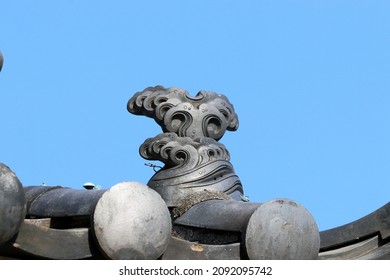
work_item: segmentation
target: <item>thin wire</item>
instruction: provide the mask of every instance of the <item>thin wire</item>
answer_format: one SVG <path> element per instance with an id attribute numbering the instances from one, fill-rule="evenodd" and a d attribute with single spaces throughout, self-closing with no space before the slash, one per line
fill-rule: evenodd
<path id="1" fill-rule="evenodd" d="M 146 163 L 143 165 L 150 167 L 152 167 L 154 172 L 157 172 L 161 169 L 163 168 L 160 166 L 155 165 L 150 163 Z M 158 171 L 157 169 L 158 167 Z"/>

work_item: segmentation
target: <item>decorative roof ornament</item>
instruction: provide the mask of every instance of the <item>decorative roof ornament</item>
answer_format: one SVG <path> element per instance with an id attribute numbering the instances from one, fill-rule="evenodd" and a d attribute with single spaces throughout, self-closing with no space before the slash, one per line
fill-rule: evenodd
<path id="1" fill-rule="evenodd" d="M 160 134 L 153 138 L 147 139 L 140 147 L 140 154 L 144 159 L 161 161 L 166 165 L 149 180 L 148 185 L 162 196 L 169 207 L 177 206 L 182 200 L 196 192 L 210 191 L 217 192 L 222 192 L 229 195 L 233 198 L 239 200 L 243 197 L 243 187 L 230 162 L 230 154 L 223 144 L 218 142 L 226 131 L 236 131 L 239 125 L 238 117 L 233 106 L 225 95 L 220 94 L 210 91 L 199 91 L 197 95 L 193 97 L 185 90 L 173 87 L 167 88 L 157 86 L 149 87 L 142 91 L 137 93 L 128 101 L 127 108 L 130 113 L 137 115 L 143 115 L 155 119 L 165 133 Z"/>
<path id="2" fill-rule="evenodd" d="M 144 115 L 154 119 L 161 127 L 164 132 L 171 132 L 175 133 L 180 137 L 188 137 L 193 138 L 208 137 L 218 141 L 224 134 L 227 130 L 234 131 L 238 129 L 239 123 L 238 118 L 233 106 L 229 101 L 226 96 L 210 91 L 201 91 L 194 97 L 190 96 L 187 91 L 173 87 L 169 88 L 165 88 L 160 85 L 155 87 L 149 87 L 142 91 L 137 93 L 128 101 L 127 108 L 130 113 L 137 115 Z"/>
<path id="3" fill-rule="evenodd" d="M 204 192 L 205 190 L 215 192 L 222 192 L 229 195 L 233 198 L 240 200 L 243 194 L 243 191 L 240 179 L 235 173 L 232 165 L 230 162 L 230 154 L 224 145 L 211 138 L 202 137 L 195 139 L 187 137 L 180 137 L 173 133 L 162 133 L 155 137 L 147 139 L 140 147 L 140 155 L 144 158 L 150 160 L 158 160 L 164 163 L 164 167 L 156 172 L 154 176 L 149 180 L 148 185 L 162 196 L 169 207 L 177 206 L 181 200 L 195 192 Z"/>

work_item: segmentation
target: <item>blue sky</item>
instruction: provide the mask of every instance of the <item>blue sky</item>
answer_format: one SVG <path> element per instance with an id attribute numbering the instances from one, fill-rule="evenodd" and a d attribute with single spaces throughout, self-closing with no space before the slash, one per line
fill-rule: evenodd
<path id="1" fill-rule="evenodd" d="M 227 132 L 220 141 L 229 149 L 236 172 L 241 178 L 245 192 L 252 202 L 262 202 L 275 198 L 290 198 L 304 205 L 312 214 L 322 230 L 345 224 L 372 212 L 390 200 L 390 30 L 390 1 L 302 1 L 168 1 L 0 1 L 0 49 L 5 59 L 0 78 L 0 116 L 1 122 L 0 161 L 8 165 L 25 185 L 61 185 L 80 189 L 87 180 L 106 188 L 122 181 L 147 182 L 154 172 L 138 154 L 138 148 L 146 138 L 155 136 L 161 131 L 151 118 L 130 115 L 126 109 L 127 100 L 136 92 L 155 85 L 184 88 L 194 95 L 200 90 L 210 90 L 226 95 L 234 105 L 241 125 L 236 132 Z"/>

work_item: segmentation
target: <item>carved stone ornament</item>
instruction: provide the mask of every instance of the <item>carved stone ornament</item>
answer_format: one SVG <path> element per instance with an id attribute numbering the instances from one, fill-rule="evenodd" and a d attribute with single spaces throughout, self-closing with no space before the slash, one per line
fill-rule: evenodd
<path id="1" fill-rule="evenodd" d="M 144 91 L 138 92 L 129 100 L 127 108 L 130 113 L 137 115 L 144 115 L 154 119 L 162 128 L 163 132 L 173 132 L 182 137 L 189 137 L 193 138 L 204 137 L 209 137 L 218 141 L 223 136 L 226 130 L 233 131 L 238 129 L 239 122 L 233 106 L 224 95 L 209 91 L 201 91 L 194 97 L 190 96 L 187 91 L 173 87 L 169 88 L 165 88 L 160 85 L 155 87 L 147 87 Z"/>
<path id="2" fill-rule="evenodd" d="M 224 145 L 210 138 L 203 137 L 195 139 L 187 137 L 180 137 L 173 133 L 163 133 L 155 137 L 147 139 L 140 147 L 140 155 L 144 158 L 150 160 L 159 160 L 166 165 L 154 175 L 148 183 L 148 186 L 157 191 L 163 198 L 169 207 L 176 206 L 181 200 L 195 192 L 202 192 L 206 190 L 214 192 L 222 192 L 229 195 L 233 198 L 240 200 L 243 194 L 242 183 L 235 173 L 233 167 L 229 161 L 230 157 L 229 153 Z"/>

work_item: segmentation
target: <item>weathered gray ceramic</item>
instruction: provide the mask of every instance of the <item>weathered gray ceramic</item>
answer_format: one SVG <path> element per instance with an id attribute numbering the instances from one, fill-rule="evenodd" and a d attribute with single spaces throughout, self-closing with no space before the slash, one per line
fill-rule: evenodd
<path id="1" fill-rule="evenodd" d="M 26 203 L 24 191 L 21 183 L 14 173 L 9 168 L 9 167 L 1 163 L 0 164 L 0 245 L 10 240 L 18 231 L 24 219 L 26 210 Z"/>
<path id="2" fill-rule="evenodd" d="M 171 221 L 168 209 L 162 198 L 154 191 L 145 185 L 134 182 L 124 182 L 114 186 L 105 192 L 97 204 L 94 213 L 93 222 L 93 226 L 96 237 L 100 246 L 106 255 L 112 259 L 139 259 L 143 260 L 152 259 L 156 259 L 163 254 L 167 247 L 170 239 L 171 229 Z"/>

